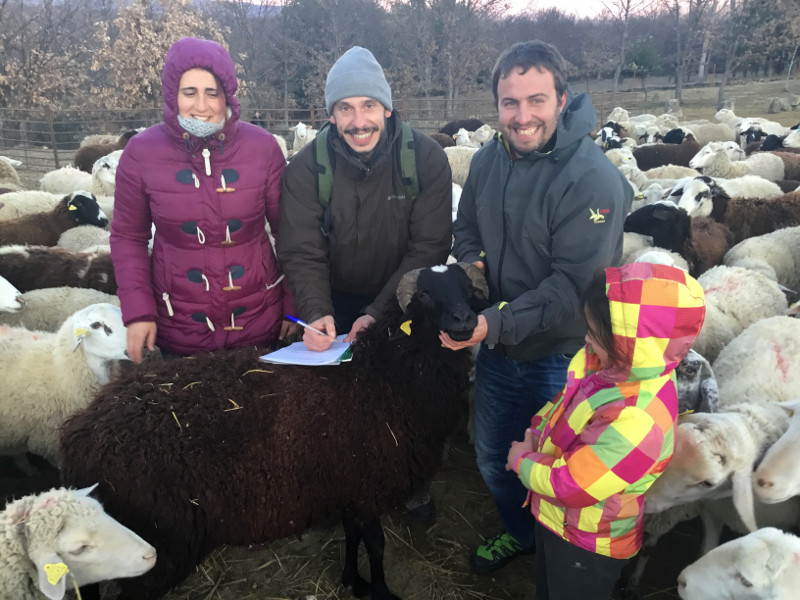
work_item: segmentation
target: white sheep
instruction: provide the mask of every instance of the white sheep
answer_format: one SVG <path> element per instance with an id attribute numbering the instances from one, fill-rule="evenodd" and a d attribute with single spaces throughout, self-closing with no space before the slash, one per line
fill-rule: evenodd
<path id="1" fill-rule="evenodd" d="M 115 188 L 115 180 L 116 172 L 123 150 L 117 150 L 98 159 L 94 164 L 92 168 L 91 178 L 92 182 L 90 191 L 97 196 L 113 196 Z"/>
<path id="2" fill-rule="evenodd" d="M 656 117 L 655 124 L 661 129 L 663 133 L 679 127 L 679 123 L 678 119 L 674 114 L 668 113 L 664 113 Z"/>
<path id="3" fill-rule="evenodd" d="M 615 107 L 608 116 L 602 123 L 606 123 L 609 121 L 613 121 L 627 127 L 631 120 L 631 118 L 628 111 L 621 107 Z"/>
<path id="4" fill-rule="evenodd" d="M 278 144 L 281 151 L 285 161 L 289 155 L 287 143 L 285 138 L 278 134 L 272 134 Z"/>
<path id="5" fill-rule="evenodd" d="M 119 307 L 108 304 L 95 304 L 78 311 L 66 320 L 56 333 L 42 332 L 4 326 L 0 329 L 0 379 L 3 383 L 3 394 L 0 403 L 0 454 L 17 455 L 27 450 L 40 455 L 57 465 L 59 428 L 67 417 L 88 405 L 97 390 L 111 379 L 114 361 L 126 359 L 126 332 Z"/>
<path id="6" fill-rule="evenodd" d="M 463 128 L 460 128 L 453 137 L 456 144 L 456 146 L 468 147 L 473 148 L 481 148 L 481 143 L 472 139 L 469 131 Z"/>
<path id="7" fill-rule="evenodd" d="M 797 467 L 800 462 L 800 398 L 780 405 L 792 413 L 787 431 L 769 448 L 753 475 L 753 481 L 755 496 L 762 502 L 772 504 L 785 501 L 792 497 L 800 495 L 800 479 Z"/>
<path id="8" fill-rule="evenodd" d="M 732 162 L 726 153 L 720 149 L 709 156 L 702 170 L 705 175 L 730 179 L 747 175 L 758 175 L 770 181 L 778 181 L 784 179 L 785 169 L 783 160 L 779 157 L 769 153 L 756 153 L 744 160 Z"/>
<path id="9" fill-rule="evenodd" d="M 800 320 L 784 315 L 780 315 L 758 321 L 751 325 L 724 347 L 712 365 L 718 383 L 721 402 L 741 403 L 746 402 L 786 402 L 800 397 Z"/>
<path id="10" fill-rule="evenodd" d="M 7 188 L 13 190 L 17 190 L 21 189 L 21 182 L 14 166 L 7 157 L 0 157 L 5 160 L 0 160 L 0 187 Z"/>
<path id="11" fill-rule="evenodd" d="M 22 310 L 12 311 L 6 311 L 0 305 L 0 324 L 40 331 L 56 332 L 69 317 L 76 312 L 93 304 L 108 303 L 119 307 L 120 303 L 117 296 L 89 288 L 77 288 L 65 286 L 37 289 L 21 294 Z M 5 280 L 0 276 L 0 285 Z M 0 291 L 0 299 L 5 296 Z"/>
<path id="12" fill-rule="evenodd" d="M 684 569 L 678 577 L 678 594 L 684 600 L 796 600 L 800 586 L 800 538 L 772 527 L 766 527 L 742 537 L 725 543 L 711 551 Z"/>
<path id="13" fill-rule="evenodd" d="M 672 164 L 655 167 L 643 172 L 648 179 L 680 179 L 688 177 L 695 177 L 701 174 L 696 169 L 679 165 L 673 165 Z"/>
<path id="14" fill-rule="evenodd" d="M 700 150 L 689 162 L 689 166 L 694 169 L 700 169 L 704 167 L 710 156 L 720 150 L 724 151 L 732 161 L 738 161 L 746 159 L 745 151 L 734 141 L 726 142 L 710 142 L 702 146 Z"/>
<path id="15" fill-rule="evenodd" d="M 460 203 L 460 198 L 463 190 L 462 186 L 452 182 L 452 221 L 455 222 L 457 216 L 459 203 Z"/>
<path id="16" fill-rule="evenodd" d="M 71 166 L 68 166 L 48 172 L 40 178 L 40 189 L 47 192 L 64 195 L 79 190 L 89 190 L 92 185 L 92 175 Z"/>
<path id="17" fill-rule="evenodd" d="M 757 271 L 776 281 L 780 285 L 796 293 L 800 291 L 800 226 L 782 228 L 763 235 L 745 239 L 734 246 L 724 255 L 723 264 L 729 266 L 739 266 Z"/>
<path id="18" fill-rule="evenodd" d="M 99 502 L 89 496 L 93 486 L 82 490 L 54 489 L 38 495 L 27 496 L 9 503 L 0 514 L 0 597 L 6 600 L 60 600 L 73 588 L 112 579 L 140 576 L 151 569 L 156 563 L 156 550 L 136 534 L 106 514 Z"/>
<path id="19" fill-rule="evenodd" d="M 110 246 L 110 233 L 107 229 L 91 225 L 81 225 L 64 231 L 59 237 L 56 246 L 75 252 L 86 252 L 88 248 L 93 248 L 97 246 Z"/>
<path id="20" fill-rule="evenodd" d="M 782 143 L 783 147 L 800 148 L 800 129 L 789 131 Z"/>
<path id="21" fill-rule="evenodd" d="M 301 122 L 296 125 L 289 128 L 294 134 L 292 149 L 292 153 L 295 154 L 303 147 L 316 137 L 318 130 L 311 127 Z"/>
<path id="22" fill-rule="evenodd" d="M 681 256 L 674 252 L 658 247 L 651 247 L 631 252 L 625 258 L 625 262 L 645 262 L 655 264 L 659 264 L 676 267 L 688 272 L 689 268 L 688 262 Z"/>
<path id="23" fill-rule="evenodd" d="M 701 147 L 711 142 L 731 142 L 736 143 L 736 131 L 728 125 L 723 123 L 699 122 L 683 125 L 683 129 L 693 134 Z"/>
<path id="24" fill-rule="evenodd" d="M 24 302 L 21 292 L 6 279 L 0 275 L 0 318 L 3 313 L 16 313 L 21 310 L 22 310 Z"/>
<path id="25" fill-rule="evenodd" d="M 463 187 L 467 178 L 472 158 L 478 149 L 464 146 L 455 146 L 444 148 L 451 169 L 452 175 L 452 182 Z"/>
<path id="26" fill-rule="evenodd" d="M 769 199 L 776 198 L 785 195 L 777 184 L 756 175 L 748 175 L 733 179 L 715 178 L 705 175 L 689 179 L 675 184 L 670 193 L 670 199 L 690 215 L 695 217 L 710 216 L 714 207 L 714 197 L 721 194 L 726 195 L 730 198 L 758 198 Z"/>
<path id="27" fill-rule="evenodd" d="M 619 167 L 623 165 L 628 165 L 637 166 L 633 153 L 629 148 L 616 148 L 608 150 L 605 154 L 606 156 L 615 166 Z"/>
<path id="28" fill-rule="evenodd" d="M 481 146 L 489 141 L 494 137 L 495 131 L 490 125 L 484 124 L 470 134 L 470 138 L 471 138 L 473 142 L 478 142 Z"/>
<path id="29" fill-rule="evenodd" d="M 92 145 L 115 144 L 119 141 L 119 134 L 91 134 L 84 137 L 79 143 L 79 147 L 83 147 Z"/>
<path id="30" fill-rule="evenodd" d="M 48 212 L 52 210 L 63 196 L 61 196 L 47 192 L 35 190 L 21 190 L 2 194 L 0 201 L 0 221 L 5 221 L 36 213 Z"/>
<path id="31" fill-rule="evenodd" d="M 776 282 L 761 274 L 747 269 L 719 265 L 711 268 L 697 278 L 705 293 L 706 301 L 706 312 L 703 326 L 693 346 L 695 350 L 712 362 L 718 357 L 721 349 L 748 327 L 759 320 L 783 314 L 787 307 L 787 301 L 783 292 Z"/>
<path id="32" fill-rule="evenodd" d="M 717 380 L 720 387 L 720 413 L 694 413 L 682 416 L 675 433 L 675 450 L 672 460 L 661 475 L 648 490 L 645 496 L 645 510 L 649 513 L 657 513 L 677 505 L 703 499 L 714 499 L 732 495 L 735 508 L 749 531 L 757 529 L 751 480 L 753 469 L 765 452 L 788 428 L 788 414 L 776 403 L 760 402 L 726 405 L 721 378 L 717 373 Z M 761 373 L 754 370 L 751 375 Z"/>

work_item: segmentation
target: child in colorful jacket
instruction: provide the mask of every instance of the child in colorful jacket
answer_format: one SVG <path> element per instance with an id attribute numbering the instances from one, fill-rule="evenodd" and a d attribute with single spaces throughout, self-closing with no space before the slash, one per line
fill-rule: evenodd
<path id="1" fill-rule="evenodd" d="M 537 600 L 608 600 L 628 558 L 638 552 L 643 538 L 644 494 L 665 468 L 673 456 L 677 406 L 674 369 L 691 347 L 700 330 L 705 312 L 702 286 L 682 270 L 662 265 L 635 263 L 601 270 L 583 296 L 587 326 L 586 345 L 570 362 L 566 388 L 534 417 L 523 442 L 512 442 L 506 469 L 515 470 L 529 492 L 528 499 L 536 524 L 536 562 Z"/>

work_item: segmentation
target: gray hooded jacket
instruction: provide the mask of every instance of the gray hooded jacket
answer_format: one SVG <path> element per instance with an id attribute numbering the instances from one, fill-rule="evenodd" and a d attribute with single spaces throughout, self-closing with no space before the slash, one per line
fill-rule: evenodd
<path id="1" fill-rule="evenodd" d="M 489 328 L 485 343 L 517 360 L 533 360 L 552 354 L 576 352 L 582 346 L 585 333 L 580 296 L 598 269 L 617 263 L 621 255 L 623 223 L 631 205 L 633 194 L 631 186 L 588 135 L 595 126 L 596 116 L 588 95 L 569 95 L 558 123 L 554 149 L 512 159 L 507 143 L 498 135 L 475 154 L 461 198 L 454 230 L 455 240 L 453 254 L 462 262 L 484 261 L 492 306 L 483 312 Z"/>

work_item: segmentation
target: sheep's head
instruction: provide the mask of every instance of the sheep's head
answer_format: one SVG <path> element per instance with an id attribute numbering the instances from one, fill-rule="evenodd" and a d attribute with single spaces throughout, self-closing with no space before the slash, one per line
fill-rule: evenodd
<path id="1" fill-rule="evenodd" d="M 68 213 L 76 224 L 86 224 L 104 227 L 108 224 L 108 219 L 99 206 L 94 195 L 84 190 L 79 190 L 69 195 L 64 199 L 67 204 Z"/>
<path id="2" fill-rule="evenodd" d="M 100 504 L 88 495 L 94 487 L 81 490 L 53 489 L 38 496 L 28 496 L 9 505 L 7 511 L 12 522 L 19 525 L 18 531 L 29 558 L 35 564 L 38 577 L 38 587 L 48 599 L 62 599 L 72 577 L 81 586 L 106 580 L 143 575 L 156 564 L 156 550 L 133 532 L 106 514 Z"/>
<path id="3" fill-rule="evenodd" d="M 797 476 L 796 466 L 800 458 L 800 446 L 797 441 L 800 437 L 800 399 L 791 400 L 780 404 L 791 416 L 788 430 L 769 448 L 752 476 L 753 486 L 755 494 L 761 502 L 771 504 L 783 502 L 800 493 L 800 480 Z"/>
<path id="4" fill-rule="evenodd" d="M 405 274 L 397 286 L 397 298 L 401 308 L 405 311 L 404 321 L 411 320 L 424 314 L 438 329 L 447 333 L 453 340 L 460 341 L 468 340 L 472 335 L 477 322 L 477 313 L 488 305 L 488 287 L 479 269 L 472 264 L 458 263 L 415 270 Z"/>
<path id="5" fill-rule="evenodd" d="M 710 176 L 699 176 L 674 187 L 668 198 L 673 201 L 691 217 L 709 217 L 719 220 L 724 216 L 724 210 L 730 197 Z"/>
<path id="6" fill-rule="evenodd" d="M 765 527 L 753 533 L 726 543 L 712 550 L 682 571 L 678 579 L 678 594 L 684 600 L 727 600 L 733 598 L 778 598 L 778 588 L 784 588 L 780 581 L 784 573 L 794 573 L 800 566 L 800 540 L 792 535 L 771 527 Z"/>
<path id="7" fill-rule="evenodd" d="M 688 410 L 707 412 L 716 412 L 718 407 L 718 386 L 710 365 L 704 356 L 691 349 L 676 367 L 676 385 L 678 396 L 679 411 L 684 412 Z"/>
<path id="8" fill-rule="evenodd" d="M 731 461 L 725 452 L 722 441 L 709 420 L 713 415 L 697 413 L 681 417 L 681 424 L 675 430 L 675 450 L 672 460 L 661 475 L 647 491 L 645 497 L 645 510 L 649 513 L 661 512 L 671 507 L 703 498 L 718 498 L 732 494 L 729 483 L 732 472 Z"/>
<path id="9" fill-rule="evenodd" d="M 664 201 L 642 207 L 628 215 L 624 223 L 624 231 L 644 234 L 652 237 L 654 245 L 683 255 L 691 241 L 690 219 L 688 214 L 670 201 Z"/>

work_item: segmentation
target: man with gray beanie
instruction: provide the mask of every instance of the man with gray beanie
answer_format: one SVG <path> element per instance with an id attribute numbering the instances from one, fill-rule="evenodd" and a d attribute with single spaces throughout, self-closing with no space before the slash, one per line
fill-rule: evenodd
<path id="1" fill-rule="evenodd" d="M 329 72 L 324 91 L 329 120 L 311 143 L 293 157 L 283 176 L 278 255 L 293 294 L 298 316 L 326 336 L 306 327 L 303 339 L 309 349 L 319 351 L 329 348 L 337 332 L 347 334 L 345 341 L 352 341 L 360 330 L 371 325 L 396 303 L 395 294 L 398 281 L 407 271 L 445 263 L 451 247 L 452 192 L 450 167 L 443 149 L 432 138 L 403 124 L 397 112 L 393 111 L 391 90 L 380 65 L 369 50 L 354 46 L 338 59 Z M 428 494 L 420 494 L 406 505 L 411 515 L 421 520 L 431 520 L 435 513 Z M 417 185 L 409 188 L 404 167 L 413 161 Z M 321 179 L 330 167 L 332 176 L 323 187 Z M 413 150 L 411 160 L 401 146 L 405 144 Z M 327 199 L 320 190 L 331 189 Z"/>
<path id="2" fill-rule="evenodd" d="M 327 136 L 324 149 L 318 140 L 309 144 L 293 157 L 284 175 L 278 255 L 292 291 L 299 317 L 327 335 L 320 335 L 306 327 L 303 340 L 310 350 L 327 350 L 336 333 L 346 333 L 350 342 L 359 330 L 373 323 L 395 303 L 395 288 L 402 275 L 411 270 L 444 263 L 451 247 L 451 171 L 444 151 L 432 138 L 403 124 L 392 104 L 391 90 L 382 68 L 369 50 L 355 46 L 343 54 L 330 69 L 325 86 L 325 100 L 330 119 L 317 137 Z M 410 191 L 404 182 L 401 166 L 401 146 L 405 139 L 404 129 L 412 133 L 418 190 Z M 333 174 L 327 206 L 318 189 L 321 158 L 329 158 Z"/>

